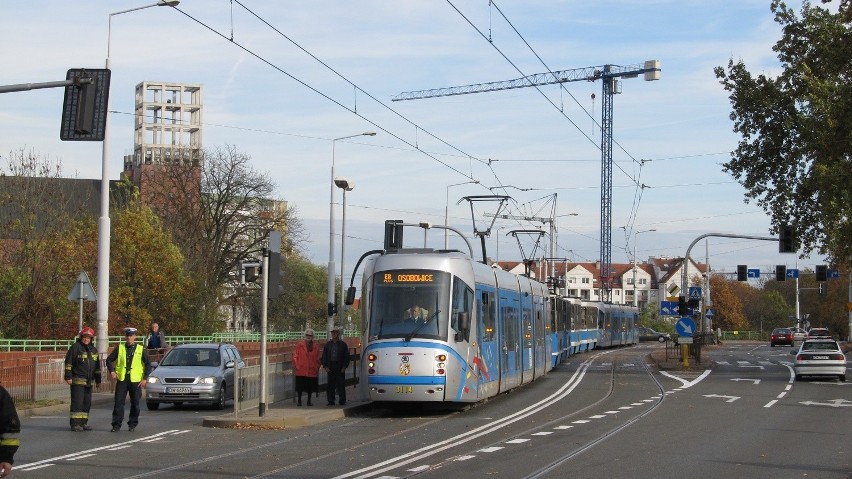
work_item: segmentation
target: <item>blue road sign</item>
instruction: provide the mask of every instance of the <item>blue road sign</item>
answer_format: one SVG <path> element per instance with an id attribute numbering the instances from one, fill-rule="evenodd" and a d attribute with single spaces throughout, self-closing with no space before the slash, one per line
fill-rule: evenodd
<path id="1" fill-rule="evenodd" d="M 696 330 L 695 322 L 691 318 L 687 317 L 681 317 L 676 324 L 676 330 L 679 336 L 684 337 L 692 337 Z"/>
<path id="2" fill-rule="evenodd" d="M 759 278 L 760 276 L 760 269 L 748 269 L 747 272 L 747 278 Z"/>
<path id="3" fill-rule="evenodd" d="M 835 270 L 828 270 L 827 273 L 827 278 L 830 279 L 838 279 L 840 276 L 839 271 Z"/>
<path id="4" fill-rule="evenodd" d="M 661 301 L 660 303 L 661 315 L 668 316 L 676 316 L 678 313 L 678 303 L 670 301 Z"/>
<path id="5" fill-rule="evenodd" d="M 715 310 L 713 309 L 707 309 L 705 312 L 705 316 L 709 317 L 713 317 L 715 314 Z"/>
<path id="6" fill-rule="evenodd" d="M 702 291 L 701 287 L 689 287 L 688 290 L 688 295 L 689 299 L 698 300 L 700 300 Z"/>
<path id="7" fill-rule="evenodd" d="M 796 279 L 799 278 L 799 270 L 797 269 L 787 269 L 786 272 L 786 278 L 792 279 Z"/>

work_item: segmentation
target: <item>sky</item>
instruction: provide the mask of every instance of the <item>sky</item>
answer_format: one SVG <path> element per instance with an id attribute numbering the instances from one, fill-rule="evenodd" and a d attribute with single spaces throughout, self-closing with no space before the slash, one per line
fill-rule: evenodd
<path id="1" fill-rule="evenodd" d="M 517 218 L 556 218 L 555 257 L 594 262 L 601 257 L 601 82 L 595 81 L 407 101 L 390 100 L 402 92 L 516 79 L 531 74 L 612 64 L 624 66 L 660 59 L 661 80 L 624 79 L 613 98 L 612 261 L 620 264 L 655 256 L 682 257 L 693 240 L 706 233 L 772 237 L 768 216 L 755 204 L 744 203 L 745 190 L 722 168 L 740 139 L 732 130 L 730 101 L 712 69 L 742 58 L 751 72 L 776 76 L 781 68 L 771 48 L 782 34 L 770 11 L 770 0 L 575 0 L 331 1 L 183 0 L 176 8 L 156 7 L 115 14 L 154 2 L 123 0 L 30 1 L 4 3 L 0 9 L 0 85 L 62 81 L 69 68 L 104 68 L 108 44 L 111 69 L 110 179 L 118 179 L 123 156 L 133 151 L 134 87 L 144 80 L 203 85 L 203 144 L 207 149 L 229 145 L 250 156 L 253 169 L 270 175 L 279 198 L 296 207 L 310 239 L 303 252 L 316 265 L 328 263 L 331 167 L 356 185 L 346 196 L 346 282 L 357 258 L 364 252 L 382 247 L 384 221 L 446 223 L 466 234 L 481 257 L 473 229 L 487 229 L 496 213 L 509 218 L 495 220 L 486 243 L 490 258 L 515 261 L 532 252 L 531 236 L 521 235 L 521 246 L 510 230 L 550 229 L 551 223 Z M 63 88 L 0 94 L 0 158 L 21 149 L 61 162 L 66 177 L 101 178 L 101 143 L 59 141 Z M 774 264 L 811 269 L 824 258 L 779 254 L 776 242 L 711 237 L 693 247 L 692 257 L 721 272 L 735 273 L 738 263 L 774 272 Z M 502 211 L 492 202 L 474 201 L 474 212 L 462 196 L 510 195 Z M 335 254 L 340 254 L 341 191 L 335 188 Z M 426 247 L 443 248 L 443 230 L 433 229 L 425 234 Z M 406 246 L 423 246 L 423 230 L 406 229 Z M 450 233 L 449 248 L 467 248 L 462 241 Z M 552 256 L 545 239 L 535 256 Z M 367 131 L 377 135 L 337 140 Z"/>

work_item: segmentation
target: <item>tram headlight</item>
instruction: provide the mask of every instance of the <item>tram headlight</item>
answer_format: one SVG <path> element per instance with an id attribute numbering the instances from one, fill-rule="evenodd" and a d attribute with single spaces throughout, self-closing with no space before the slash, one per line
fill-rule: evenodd
<path id="1" fill-rule="evenodd" d="M 446 356 L 445 354 L 440 354 L 436 355 L 436 361 L 443 362 L 445 362 L 447 357 Z"/>
<path id="2" fill-rule="evenodd" d="M 369 353 L 367 359 L 371 362 L 376 361 L 377 357 L 375 354 L 371 353 Z"/>

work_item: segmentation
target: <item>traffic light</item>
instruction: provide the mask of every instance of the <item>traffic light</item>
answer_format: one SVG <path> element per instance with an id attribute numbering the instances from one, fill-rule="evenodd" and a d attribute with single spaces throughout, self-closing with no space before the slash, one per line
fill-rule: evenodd
<path id="1" fill-rule="evenodd" d="M 816 277 L 816 281 L 821 282 L 823 282 L 827 280 L 827 265 L 816 265 L 815 269 Z"/>
<path id="2" fill-rule="evenodd" d="M 795 253 L 797 250 L 797 243 L 793 227 L 788 225 L 781 225 L 779 229 L 779 253 Z"/>
<path id="3" fill-rule="evenodd" d="M 748 266 L 746 265 L 738 265 L 737 268 L 737 281 L 747 281 L 748 277 Z"/>
<path id="4" fill-rule="evenodd" d="M 75 83 L 65 87 L 60 132 L 60 141 L 103 141 L 105 134 L 110 77 L 111 73 L 109 69 L 68 69 L 65 79 Z"/>
<path id="5" fill-rule="evenodd" d="M 818 286 L 819 286 L 819 295 L 826 295 L 827 293 L 827 285 L 825 282 L 821 282 Z"/>
<path id="6" fill-rule="evenodd" d="M 403 245 L 403 220 L 386 220 L 385 223 L 384 249 L 389 251 L 401 249 Z"/>
<path id="7" fill-rule="evenodd" d="M 776 265 L 775 270 L 775 277 L 776 281 L 785 281 L 786 279 L 786 266 L 784 265 Z"/>
<path id="8" fill-rule="evenodd" d="M 332 316 L 336 314 L 337 312 L 337 306 L 334 302 L 331 302 L 327 303 L 327 316 Z"/>
<path id="9" fill-rule="evenodd" d="M 268 261 L 267 292 L 268 299 L 272 300 L 275 299 L 283 293 L 283 287 L 281 284 L 281 254 L 278 252 L 270 252 Z"/>
<path id="10" fill-rule="evenodd" d="M 678 298 L 678 314 L 682 317 L 689 316 L 689 306 L 685 296 L 681 294 Z"/>

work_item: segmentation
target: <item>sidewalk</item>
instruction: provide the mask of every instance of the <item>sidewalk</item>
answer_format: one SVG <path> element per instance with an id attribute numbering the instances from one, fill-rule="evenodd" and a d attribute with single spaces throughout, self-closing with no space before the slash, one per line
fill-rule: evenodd
<path id="1" fill-rule="evenodd" d="M 314 399 L 313 406 L 296 406 L 295 401 L 290 399 L 267 405 L 264 417 L 260 417 L 258 408 L 242 412 L 237 415 L 231 412 L 220 415 L 204 417 L 202 425 L 207 427 L 230 428 L 254 427 L 261 428 L 297 428 L 314 425 L 339 419 L 359 413 L 369 409 L 373 403 L 356 400 L 347 400 L 346 406 L 327 406 L 323 392 L 320 397 Z"/>
<path id="2" fill-rule="evenodd" d="M 229 428 L 234 427 L 255 428 L 297 428 L 319 424 L 340 419 L 368 410 L 373 403 L 350 399 L 345 406 L 327 406 L 324 392 L 321 392 L 320 397 L 313 400 L 314 406 L 297 406 L 292 398 L 267 405 L 265 415 L 260 418 L 258 409 L 251 409 L 240 413 L 236 415 L 231 411 L 211 416 L 204 416 L 202 424 L 205 427 Z M 19 416 L 24 418 L 40 416 L 67 415 L 69 410 L 69 402 L 49 406 L 17 409 Z M 92 403 L 93 407 L 111 407 L 113 403 L 113 393 L 94 393 Z"/>

